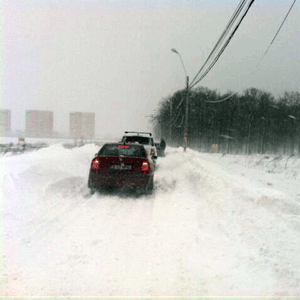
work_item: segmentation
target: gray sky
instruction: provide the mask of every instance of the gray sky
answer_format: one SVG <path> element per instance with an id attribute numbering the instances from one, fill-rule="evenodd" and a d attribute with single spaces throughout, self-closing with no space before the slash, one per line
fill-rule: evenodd
<path id="1" fill-rule="evenodd" d="M 2 71 L 1 108 L 12 110 L 12 129 L 25 129 L 25 110 L 31 109 L 50 110 L 54 111 L 54 130 L 69 132 L 69 111 L 96 112 L 96 135 L 101 136 L 110 135 L 121 136 L 124 130 L 150 130 L 148 115 L 153 113 L 161 99 L 185 87 L 185 76 L 179 57 L 169 50 L 174 47 L 180 52 L 189 76 L 193 79 L 216 43 L 237 6 L 241 0 L 170 0 L 166 1 L 150 0 L 55 0 L 7 0 L 4 6 L 4 22 L 2 22 Z M 197 86 L 204 86 L 224 93 L 228 91 L 242 91 L 250 87 L 255 87 L 279 96 L 285 91 L 300 91 L 299 77 L 300 65 L 299 51 L 300 47 L 300 18 L 299 3 L 296 3 L 277 38 L 261 64 L 257 66 L 293 1 L 289 0 L 256 0 L 227 48 L 215 66 Z"/>

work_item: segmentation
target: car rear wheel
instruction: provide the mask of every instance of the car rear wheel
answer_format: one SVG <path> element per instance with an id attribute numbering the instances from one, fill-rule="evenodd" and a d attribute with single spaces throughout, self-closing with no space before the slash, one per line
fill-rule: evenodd
<path id="1" fill-rule="evenodd" d="M 91 188 L 90 189 L 90 193 L 91 195 L 95 194 L 96 190 L 97 189 Z"/>
<path id="2" fill-rule="evenodd" d="M 154 186 L 153 177 L 149 185 L 145 187 L 145 194 L 147 195 L 151 195 L 153 192 Z"/>

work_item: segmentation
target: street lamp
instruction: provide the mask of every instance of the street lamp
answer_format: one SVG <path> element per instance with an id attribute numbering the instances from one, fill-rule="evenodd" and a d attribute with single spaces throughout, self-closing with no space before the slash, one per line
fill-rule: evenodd
<path id="1" fill-rule="evenodd" d="M 185 144 L 184 145 L 184 152 L 186 152 L 186 150 L 188 143 L 188 115 L 189 97 L 189 77 L 187 74 L 186 69 L 184 65 L 183 61 L 180 54 L 176 49 L 172 48 L 171 51 L 178 55 L 180 59 L 185 73 L 186 79 L 186 99 L 185 104 L 186 102 L 185 111 L 185 118 L 184 135 L 184 140 Z"/>

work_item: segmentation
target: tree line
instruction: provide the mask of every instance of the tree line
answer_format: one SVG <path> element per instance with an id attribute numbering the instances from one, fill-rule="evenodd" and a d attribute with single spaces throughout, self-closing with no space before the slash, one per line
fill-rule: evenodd
<path id="1" fill-rule="evenodd" d="M 300 154 L 300 92 L 287 92 L 276 98 L 270 93 L 254 88 L 247 89 L 240 94 L 231 92 L 224 94 L 202 87 L 189 91 L 188 128 L 188 147 L 199 151 L 212 152 L 212 145 L 218 145 L 218 152 L 233 154 L 284 154 L 289 155 Z M 156 114 L 151 117 L 155 134 L 164 137 L 170 145 L 177 147 L 184 145 L 185 100 L 187 90 L 180 90 L 172 95 L 162 99 L 159 104 Z M 230 97 L 224 101 L 220 100 Z"/>

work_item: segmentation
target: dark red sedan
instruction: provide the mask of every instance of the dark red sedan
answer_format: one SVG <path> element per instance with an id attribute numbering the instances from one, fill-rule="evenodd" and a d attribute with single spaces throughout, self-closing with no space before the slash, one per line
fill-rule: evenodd
<path id="1" fill-rule="evenodd" d="M 143 145 L 138 144 L 118 143 L 108 143 L 103 146 L 93 159 L 91 163 L 88 182 L 88 186 L 93 194 L 94 190 L 98 190 L 104 187 L 115 187 L 120 188 L 127 187 L 141 190 L 147 194 L 151 194 L 154 187 L 154 172 L 155 166 L 153 161 Z"/>

